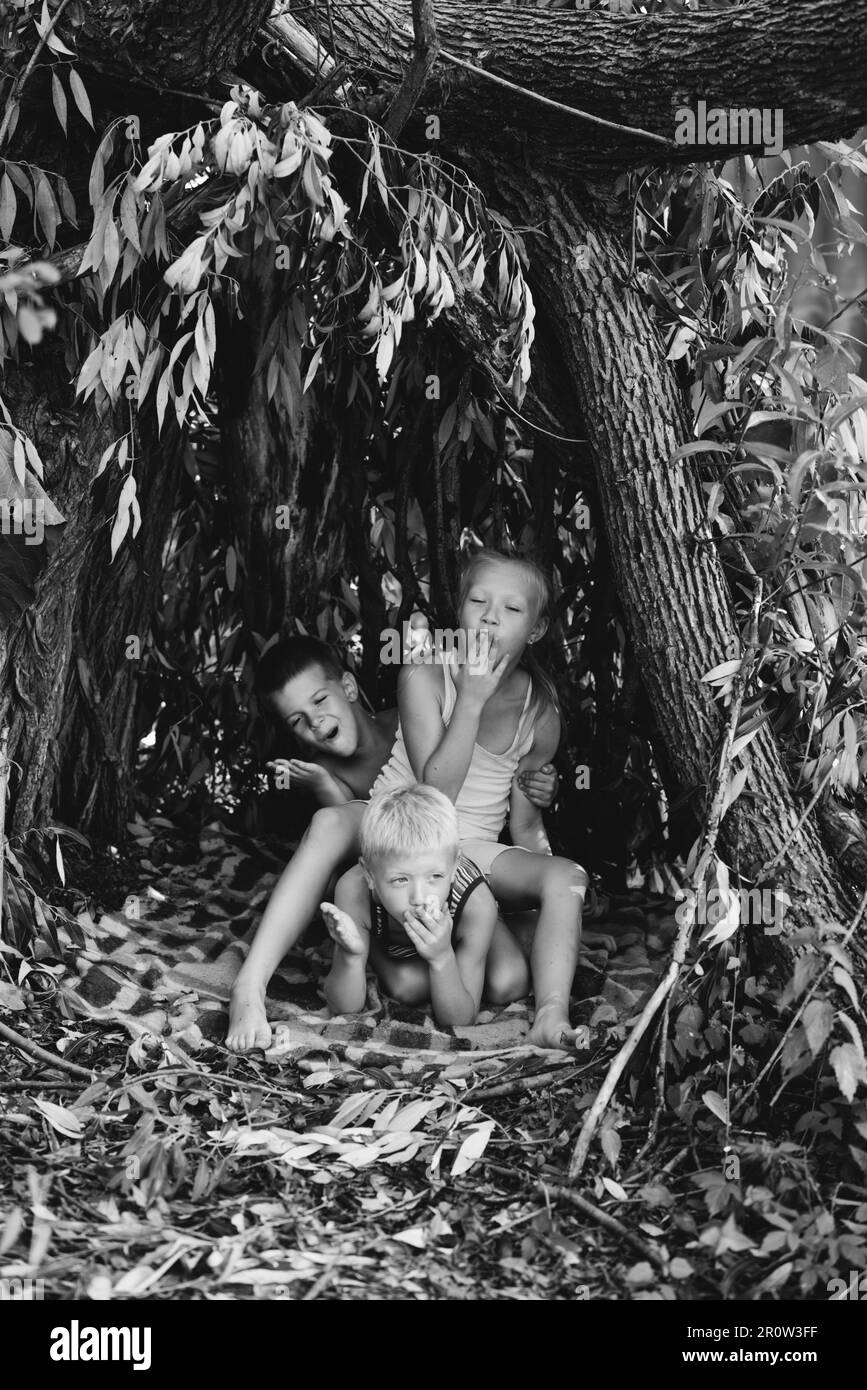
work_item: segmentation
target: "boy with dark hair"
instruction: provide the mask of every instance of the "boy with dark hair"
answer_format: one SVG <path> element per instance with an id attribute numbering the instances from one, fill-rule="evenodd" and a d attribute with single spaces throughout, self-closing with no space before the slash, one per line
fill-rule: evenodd
<path id="1" fill-rule="evenodd" d="M 256 691 L 277 719 L 284 723 L 307 758 L 278 759 L 267 765 L 274 772 L 278 786 L 297 786 L 309 791 L 320 806 L 332 806 L 367 797 L 372 784 L 391 751 L 397 724 L 396 709 L 369 715 L 361 703 L 357 680 L 342 665 L 331 647 L 314 637 L 298 636 L 277 643 L 265 652 L 256 671 Z"/>

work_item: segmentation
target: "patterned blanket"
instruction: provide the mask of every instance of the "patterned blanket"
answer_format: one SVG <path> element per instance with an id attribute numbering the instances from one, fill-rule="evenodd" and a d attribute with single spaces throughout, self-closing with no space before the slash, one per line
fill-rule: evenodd
<path id="1" fill-rule="evenodd" d="M 121 909 L 95 919 L 86 912 L 77 918 L 86 940 L 84 950 L 65 939 L 70 966 L 60 983 L 61 995 L 71 1013 L 124 1025 L 133 1037 L 154 1033 L 188 1053 L 225 1037 L 229 991 L 283 862 L 264 846 L 214 824 L 202 834 L 198 862 L 159 869 L 144 858 L 141 892 L 128 896 Z M 563 1057 L 521 1044 L 530 1026 L 531 1010 L 526 1001 L 483 1012 L 474 1027 L 441 1028 L 426 1010 L 402 1007 L 380 996 L 372 979 L 365 1013 L 332 1019 L 322 999 L 319 985 L 329 966 L 330 943 L 320 924 L 283 960 L 268 989 L 267 1013 L 274 1026 L 274 1044 L 266 1057 L 272 1060 L 312 1057 L 351 1067 L 386 1067 L 405 1076 L 445 1068 L 495 1074 L 521 1054 Z M 586 932 L 576 982 L 576 1019 L 594 1027 L 631 1017 L 656 981 L 658 960 L 670 935 L 657 904 L 633 905 L 608 901 L 598 905 Z"/>

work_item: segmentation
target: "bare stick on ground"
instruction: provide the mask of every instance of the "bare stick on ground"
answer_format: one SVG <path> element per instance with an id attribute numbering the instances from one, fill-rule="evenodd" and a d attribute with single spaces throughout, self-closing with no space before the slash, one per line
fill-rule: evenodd
<path id="1" fill-rule="evenodd" d="M 60 1069 L 89 1082 L 95 1078 L 93 1073 L 41 1047 L 1 1022 L 0 1023 L 0 1036 L 33 1058 Z"/>
<path id="2" fill-rule="evenodd" d="M 664 1097 L 664 1077 L 670 998 L 681 971 L 695 919 L 698 891 L 713 857 L 725 806 L 733 746 L 744 695 L 758 649 L 758 617 L 763 592 L 762 581 L 758 579 L 755 586 L 746 646 L 733 686 L 730 714 L 720 755 L 714 795 L 709 812 L 703 847 L 693 874 L 693 892 L 673 948 L 672 958 L 665 975 L 648 1002 L 621 1049 L 615 1057 L 578 1136 L 569 1169 L 569 1181 L 575 1181 L 582 1171 L 593 1136 L 610 1101 L 627 1064 L 663 1003 L 664 1007 L 657 1074 L 657 1105 L 652 1123 L 654 1134 Z"/>

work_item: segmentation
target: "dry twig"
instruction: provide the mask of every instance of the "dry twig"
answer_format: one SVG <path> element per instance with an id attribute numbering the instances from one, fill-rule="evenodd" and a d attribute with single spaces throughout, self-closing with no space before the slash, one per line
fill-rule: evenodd
<path id="1" fill-rule="evenodd" d="M 698 889 L 712 861 L 725 805 L 732 750 L 744 695 L 754 662 L 758 645 L 758 618 L 763 590 L 762 580 L 757 578 L 752 604 L 746 648 L 733 687 L 730 715 L 720 755 L 715 791 L 709 813 L 703 848 L 693 874 L 694 892 L 679 929 L 668 969 L 644 1009 L 623 1046 L 615 1057 L 578 1136 L 569 1169 L 569 1181 L 574 1181 L 582 1170 L 594 1134 L 627 1064 L 660 1008 L 664 1004 L 657 1078 L 657 1104 L 651 1126 L 651 1141 L 664 1100 L 664 1077 L 670 998 L 681 971 L 695 919 Z"/>
<path id="2" fill-rule="evenodd" d="M 38 1060 L 63 1070 L 74 1076 L 82 1078 L 89 1083 L 94 1080 L 94 1073 L 66 1060 L 61 1056 L 53 1053 L 41 1047 L 1 1022 L 0 1023 L 0 1037 L 4 1038 L 18 1048 Z"/>
<path id="3" fill-rule="evenodd" d="M 538 1179 L 534 1174 L 515 1168 L 508 1168 L 485 1158 L 484 1163 L 488 1168 L 505 1176 L 520 1177 L 535 1184 L 536 1189 L 546 1200 L 552 1196 L 571 1205 L 605 1229 L 630 1245 L 647 1260 L 660 1268 L 665 1268 L 665 1258 L 617 1219 L 599 1208 L 585 1196 L 576 1192 L 572 1188 Z"/>

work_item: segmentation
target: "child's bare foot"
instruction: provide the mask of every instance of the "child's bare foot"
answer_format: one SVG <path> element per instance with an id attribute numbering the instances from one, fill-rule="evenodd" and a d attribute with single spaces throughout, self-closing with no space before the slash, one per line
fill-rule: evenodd
<path id="1" fill-rule="evenodd" d="M 578 1040 L 578 1031 L 569 1024 L 568 1010 L 559 999 L 543 1002 L 536 1010 L 533 1025 L 526 1039 L 527 1043 L 544 1048 L 570 1051 L 574 1049 Z"/>
<path id="2" fill-rule="evenodd" d="M 267 1049 L 271 1045 L 272 1032 L 265 1013 L 264 992 L 243 986 L 233 989 L 230 998 L 230 1012 L 226 1046 L 231 1052 L 244 1053 L 257 1048 Z"/>
<path id="3" fill-rule="evenodd" d="M 348 914 L 331 903 L 323 901 L 319 907 L 328 932 L 337 945 L 349 956 L 366 956 L 368 948 L 361 930 Z"/>

